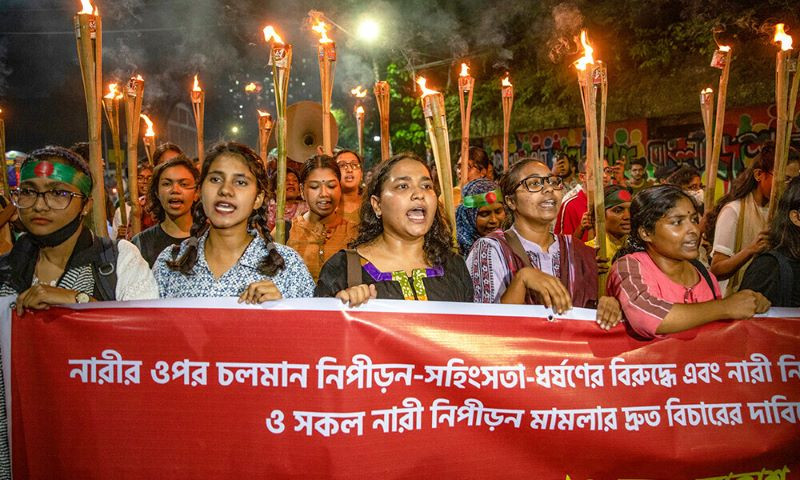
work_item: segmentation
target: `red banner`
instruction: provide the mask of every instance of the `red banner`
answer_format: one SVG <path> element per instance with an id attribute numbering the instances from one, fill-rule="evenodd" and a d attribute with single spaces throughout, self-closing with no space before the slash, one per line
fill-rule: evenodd
<path id="1" fill-rule="evenodd" d="M 11 320 L 10 374 L 13 477 L 18 478 L 269 478 L 277 477 L 440 478 L 794 478 L 800 471 L 800 325 L 800 311 L 783 311 L 783 317 L 717 323 L 663 340 L 640 342 L 629 337 L 622 326 L 606 333 L 589 321 L 543 318 L 547 312 L 537 307 L 374 301 L 362 309 L 344 310 L 336 300 L 282 301 L 256 307 L 239 307 L 230 299 L 100 304 L 83 309 L 55 309 Z M 7 340 L 8 318 L 1 332 Z"/>

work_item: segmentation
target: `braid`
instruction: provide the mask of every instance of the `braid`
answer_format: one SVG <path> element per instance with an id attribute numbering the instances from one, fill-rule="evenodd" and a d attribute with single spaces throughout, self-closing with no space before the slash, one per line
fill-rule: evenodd
<path id="1" fill-rule="evenodd" d="M 193 269 L 197 262 L 199 245 L 198 247 L 199 239 L 208 229 L 208 222 L 202 204 L 198 204 L 193 216 L 193 223 L 190 232 L 190 236 L 186 241 L 186 250 L 179 258 L 178 256 L 181 247 L 180 244 L 172 246 L 172 260 L 168 260 L 166 264 L 171 270 L 177 271 L 185 275 L 190 275 L 194 273 Z"/>
<path id="2" fill-rule="evenodd" d="M 250 223 L 262 238 L 267 246 L 268 253 L 261 261 L 259 265 L 259 273 L 268 276 L 273 277 L 285 268 L 285 261 L 275 247 L 274 243 L 268 228 L 268 207 L 266 203 L 262 203 L 262 206 L 254 210 Z"/>

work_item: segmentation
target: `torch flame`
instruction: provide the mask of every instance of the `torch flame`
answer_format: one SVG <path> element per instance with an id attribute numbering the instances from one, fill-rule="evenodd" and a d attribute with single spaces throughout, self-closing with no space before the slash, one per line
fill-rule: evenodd
<path id="1" fill-rule="evenodd" d="M 112 100 L 118 97 L 117 84 L 115 83 L 110 83 L 109 86 L 109 93 L 103 97 L 103 98 Z"/>
<path id="2" fill-rule="evenodd" d="M 194 76 L 194 80 L 193 91 L 197 92 L 201 92 L 202 90 L 199 85 L 198 77 L 198 73 Z"/>
<path id="3" fill-rule="evenodd" d="M 257 88 L 256 84 L 253 82 L 251 82 L 246 85 L 244 90 L 249 93 L 251 92 L 255 92 Z"/>
<path id="4" fill-rule="evenodd" d="M 325 23 L 321 21 L 317 21 L 319 22 L 311 28 L 313 30 L 320 34 L 319 44 L 323 44 L 331 43 L 333 42 L 327 35 L 327 27 Z"/>
<path id="5" fill-rule="evenodd" d="M 504 87 L 512 87 L 508 73 L 505 78 L 502 80 L 501 85 Z"/>
<path id="6" fill-rule="evenodd" d="M 719 45 L 718 48 L 719 51 L 724 52 L 729 52 L 731 48 L 730 46 L 723 45 Z"/>
<path id="7" fill-rule="evenodd" d="M 359 105 L 356 109 L 356 113 L 360 115 L 362 115 L 364 114 L 364 110 L 363 106 Z"/>
<path id="8" fill-rule="evenodd" d="M 426 79 L 423 77 L 419 77 L 416 82 L 420 87 L 422 91 L 422 98 L 429 95 L 439 93 L 439 92 L 427 88 L 426 85 Z"/>
<path id="9" fill-rule="evenodd" d="M 267 112 L 259 109 L 257 111 L 259 116 L 262 117 L 268 117 L 272 116 Z"/>
<path id="10" fill-rule="evenodd" d="M 469 76 L 469 68 L 467 64 L 462 62 L 461 67 L 460 77 L 465 77 Z"/>
<path id="11" fill-rule="evenodd" d="M 360 85 L 350 91 L 351 94 L 358 98 L 364 98 L 367 94 L 367 90 L 363 89 Z"/>
<path id="12" fill-rule="evenodd" d="M 97 6 L 94 7 L 94 11 L 93 15 L 95 16 L 99 16 L 99 10 Z"/>
<path id="13" fill-rule="evenodd" d="M 775 34 L 773 40 L 774 43 L 781 43 L 781 50 L 786 51 L 792 49 L 793 38 L 785 33 L 783 23 L 780 23 L 775 26 Z"/>
<path id="14" fill-rule="evenodd" d="M 80 14 L 85 14 L 92 15 L 93 13 L 93 7 L 90 1 L 91 0 L 81 0 L 82 9 L 77 13 Z"/>
<path id="15" fill-rule="evenodd" d="M 153 129 L 153 123 L 149 118 L 148 116 L 144 114 L 140 114 L 141 119 L 143 119 L 147 125 L 147 129 L 144 135 L 145 136 L 150 137 L 154 137 L 155 133 Z"/>
<path id="16" fill-rule="evenodd" d="M 139 74 L 137 74 L 136 79 L 138 81 L 144 81 L 143 77 Z"/>
<path id="17" fill-rule="evenodd" d="M 266 26 L 263 30 L 265 41 L 269 43 L 275 43 L 283 45 L 284 43 L 280 36 L 275 32 L 274 28 L 270 25 L 271 26 Z"/>
<path id="18" fill-rule="evenodd" d="M 702 94 L 709 94 L 713 93 L 713 90 L 709 87 L 708 87 L 701 91 Z"/>
<path id="19" fill-rule="evenodd" d="M 574 64 L 577 69 L 582 71 L 586 69 L 586 65 L 590 64 L 594 64 L 593 52 L 594 50 L 588 42 L 587 33 L 585 29 L 581 31 L 580 41 L 584 48 L 584 56 L 578 59 Z"/>

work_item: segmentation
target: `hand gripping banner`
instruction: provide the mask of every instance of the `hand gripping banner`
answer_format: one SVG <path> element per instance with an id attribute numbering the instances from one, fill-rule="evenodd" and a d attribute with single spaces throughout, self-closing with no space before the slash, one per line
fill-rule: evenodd
<path id="1" fill-rule="evenodd" d="M 547 319 L 548 311 L 540 307 L 454 304 L 435 302 L 374 301 L 360 309 L 346 309 L 335 299 L 289 300 L 244 307 L 229 298 L 97 304 L 12 317 L 6 305 L 0 332 L 14 478 L 322 478 L 771 479 L 800 478 L 800 310 L 772 310 L 769 316 L 746 321 L 720 322 L 665 339 L 641 343 L 627 335 L 623 325 L 604 333 L 592 320 L 594 311 L 574 310 L 569 318 Z"/>

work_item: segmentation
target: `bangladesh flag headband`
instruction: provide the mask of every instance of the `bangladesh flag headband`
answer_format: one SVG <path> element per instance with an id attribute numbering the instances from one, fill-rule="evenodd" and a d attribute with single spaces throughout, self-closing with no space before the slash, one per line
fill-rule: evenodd
<path id="1" fill-rule="evenodd" d="M 47 178 L 75 186 L 87 197 L 91 195 L 92 182 L 91 178 L 69 165 L 42 160 L 35 160 L 25 164 L 20 173 L 20 182 L 36 178 Z"/>
<path id="2" fill-rule="evenodd" d="M 503 197 L 502 193 L 500 189 L 495 189 L 495 190 L 479 194 L 470 195 L 462 198 L 462 203 L 465 207 L 472 208 L 478 208 L 496 203 L 502 201 Z"/>

